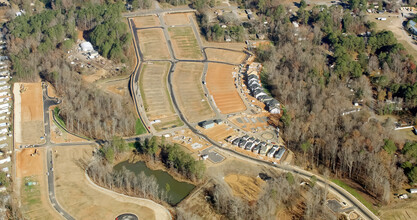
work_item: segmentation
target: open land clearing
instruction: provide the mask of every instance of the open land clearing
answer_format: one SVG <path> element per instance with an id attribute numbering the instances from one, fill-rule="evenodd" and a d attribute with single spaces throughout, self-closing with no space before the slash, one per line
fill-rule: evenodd
<path id="1" fill-rule="evenodd" d="M 238 112 L 243 111 L 247 108 L 246 107 L 243 102 L 236 89 L 234 83 L 235 79 L 231 73 L 236 71 L 234 66 L 223 64 L 217 64 L 211 63 L 208 64 L 207 79 L 207 86 L 210 93 L 213 97 L 216 105 L 221 113 L 225 114 Z"/>
<path id="2" fill-rule="evenodd" d="M 189 15 L 194 15 L 191 13 L 172 13 L 164 15 L 164 18 L 166 25 L 172 26 L 173 25 L 185 25 L 190 24 Z"/>
<path id="3" fill-rule="evenodd" d="M 137 215 L 141 219 L 169 219 L 168 213 L 166 212 L 165 208 L 151 201 L 122 195 L 99 187 L 90 182 L 87 178 L 82 164 L 86 164 L 92 156 L 93 146 L 75 146 L 62 148 L 56 147 L 53 154 L 55 169 L 56 196 L 58 201 L 64 209 L 76 219 L 113 219 L 118 215 L 122 213 L 132 213 Z"/>
<path id="4" fill-rule="evenodd" d="M 229 49 L 236 50 L 244 50 L 246 48 L 246 44 L 244 43 L 240 43 L 232 42 L 234 43 L 226 42 L 228 43 L 220 42 L 209 42 L 202 38 L 203 44 L 206 47 L 213 47 Z"/>
<path id="5" fill-rule="evenodd" d="M 143 54 L 145 60 L 155 59 L 153 60 L 169 59 L 170 57 L 166 41 L 164 37 L 162 29 L 158 28 L 153 29 L 137 30 L 140 48 Z"/>
<path id="6" fill-rule="evenodd" d="M 410 55 L 417 57 L 417 46 L 413 41 L 412 39 L 404 29 L 403 27 L 403 23 L 406 19 L 401 17 L 401 14 L 393 13 L 385 13 L 381 14 L 375 13 L 369 14 L 371 13 L 367 13 L 367 16 L 369 20 L 376 23 L 376 30 L 380 31 L 384 30 L 388 30 L 393 32 L 395 37 L 399 43 L 401 43 Z M 387 19 L 385 20 L 378 20 L 376 19 L 380 17 L 384 17 Z"/>
<path id="7" fill-rule="evenodd" d="M 162 121 L 153 125 L 157 130 L 163 130 L 169 128 L 183 125 L 179 118 L 176 114 L 173 108 L 172 103 L 167 87 L 167 77 L 170 65 L 169 62 L 150 62 L 144 63 L 140 74 L 139 85 L 144 105 L 145 110 L 150 121 L 157 120 L 157 119 Z"/>
<path id="8" fill-rule="evenodd" d="M 169 27 L 168 30 L 171 38 L 172 46 L 174 50 L 176 58 L 181 59 L 201 60 L 203 57 L 200 49 L 195 35 L 193 31 L 192 27 Z"/>
<path id="9" fill-rule="evenodd" d="M 221 143 L 225 143 L 226 142 L 225 139 L 229 136 L 238 135 L 238 133 L 234 131 L 234 129 L 228 125 L 226 124 L 221 124 L 219 125 L 215 125 L 214 127 L 206 129 L 202 129 L 201 127 L 198 127 L 199 130 L 206 135 L 212 139 Z"/>
<path id="10" fill-rule="evenodd" d="M 417 203 L 417 199 L 414 195 L 414 197 L 407 200 L 402 200 L 398 201 L 400 199 L 396 198 L 396 200 L 398 200 L 393 202 L 389 205 L 380 210 L 380 215 L 381 219 L 392 220 L 397 220 L 407 219 L 405 220 L 417 219 L 417 208 L 416 210 Z"/>
<path id="11" fill-rule="evenodd" d="M 111 80 L 107 80 L 102 82 L 100 82 L 96 85 L 101 88 L 105 91 L 110 93 L 124 97 L 128 97 L 129 95 L 129 91 L 128 87 L 129 83 L 129 77 L 119 77 L 117 78 L 112 78 Z"/>
<path id="12" fill-rule="evenodd" d="M 231 174 L 231 175 L 226 176 L 224 179 L 226 183 L 230 186 L 235 196 L 238 196 L 245 199 L 249 201 L 256 201 L 258 198 L 261 191 L 261 187 L 263 186 L 264 182 L 264 181 L 259 178 L 242 175 Z"/>
<path id="13" fill-rule="evenodd" d="M 61 219 L 61 218 L 51 205 L 48 198 L 45 165 L 44 163 L 45 159 L 45 149 L 37 149 L 37 154 L 32 155 L 36 150 L 32 148 L 28 148 L 22 150 L 16 151 L 16 182 L 14 183 L 16 188 L 14 192 L 20 194 L 21 202 L 20 208 L 25 218 L 30 219 Z M 27 182 L 35 182 L 36 184 L 29 186 Z"/>
<path id="14" fill-rule="evenodd" d="M 201 78 L 203 69 L 203 63 L 189 63 L 181 62 L 176 65 L 175 71 L 173 77 L 173 82 L 174 92 L 176 95 L 181 110 L 185 115 L 188 121 L 193 122 L 197 122 L 215 116 L 209 104 L 207 99 L 204 94 L 201 82 Z"/>
<path id="15" fill-rule="evenodd" d="M 42 88 L 41 83 L 14 83 L 15 107 L 15 122 L 16 126 L 15 131 L 15 142 L 18 144 L 38 144 L 42 143 L 41 137 L 44 136 L 43 105 L 43 101 Z"/>
<path id="16" fill-rule="evenodd" d="M 139 17 L 134 17 L 133 20 L 136 26 L 136 28 L 144 28 L 151 27 L 160 26 L 160 24 L 159 20 L 157 16 L 141 16 Z"/>
<path id="17" fill-rule="evenodd" d="M 242 52 L 225 50 L 220 49 L 208 48 L 205 50 L 207 55 L 207 59 L 213 61 L 220 61 L 229 63 L 233 63 L 237 65 L 238 65 L 243 62 L 246 56 L 246 54 Z"/>

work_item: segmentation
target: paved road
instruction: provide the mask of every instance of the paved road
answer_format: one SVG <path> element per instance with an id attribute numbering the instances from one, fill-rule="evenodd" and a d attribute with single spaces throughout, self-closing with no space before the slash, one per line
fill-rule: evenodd
<path id="1" fill-rule="evenodd" d="M 323 185 L 328 184 L 330 190 L 341 196 L 341 197 L 355 206 L 360 215 L 369 219 L 380 219 L 376 216 L 368 209 L 354 197 L 349 193 L 335 184 L 329 183 L 318 175 L 302 170 L 294 166 L 273 165 L 269 162 L 262 160 L 257 159 L 240 153 L 228 148 L 223 147 L 218 143 L 202 133 L 196 129 L 186 119 L 182 113 L 179 107 L 173 90 L 172 81 L 172 74 L 175 67 L 176 61 L 173 59 L 171 69 L 168 75 L 168 87 L 174 107 L 180 118 L 189 129 L 198 136 L 206 140 L 214 146 L 223 151 L 229 153 L 233 155 L 259 164 L 277 167 L 283 171 L 287 172 L 291 172 L 299 175 L 306 178 L 310 178 L 313 176 L 317 176 L 317 182 Z M 169 35 L 167 35 L 167 31 L 165 25 L 163 21 L 162 15 L 158 14 L 159 17 L 164 30 L 164 34 L 167 40 L 167 44 L 172 58 L 175 59 L 175 57 L 170 40 Z M 143 59 L 142 54 L 140 53 L 136 53 L 142 57 L 139 59 Z M 135 35 L 136 41 L 137 42 L 140 40 Z"/>

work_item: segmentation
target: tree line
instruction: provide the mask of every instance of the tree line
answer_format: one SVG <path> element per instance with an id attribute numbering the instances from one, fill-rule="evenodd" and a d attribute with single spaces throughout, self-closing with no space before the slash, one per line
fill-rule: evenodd
<path id="1" fill-rule="evenodd" d="M 135 143 L 136 152 L 139 153 L 144 154 L 150 157 L 155 160 L 160 160 L 168 169 L 172 169 L 188 178 L 192 180 L 201 179 L 203 176 L 206 168 L 204 162 L 201 160 L 194 159 L 194 157 L 190 154 L 184 151 L 179 145 L 166 143 L 165 139 L 164 137 L 158 138 L 154 135 L 151 139 L 146 139 L 142 142 Z"/>
<path id="2" fill-rule="evenodd" d="M 248 201 L 234 195 L 230 187 L 221 180 L 215 180 L 213 186 L 206 188 L 205 193 L 212 208 L 218 213 L 223 215 L 229 219 L 272 219 L 276 218 L 278 211 L 283 209 L 285 212 L 289 213 L 298 219 L 337 219 L 337 217 L 326 208 L 325 205 L 327 194 L 327 190 L 316 186 L 312 183 L 308 186 L 303 187 L 298 184 L 299 180 L 294 178 L 291 173 L 283 174 L 266 181 L 261 190 L 259 198 L 255 201 Z M 298 205 L 302 200 L 304 209 L 300 212 L 293 212 Z M 178 212 L 182 217 L 188 213 Z"/>
<path id="3" fill-rule="evenodd" d="M 357 182 L 371 195 L 383 203 L 389 202 L 391 191 L 400 189 L 407 180 L 399 158 L 389 152 L 397 152 L 405 142 L 392 135 L 393 120 L 380 121 L 370 118 L 374 112 L 381 114 L 393 112 L 395 108 L 385 101 L 389 98 L 396 103 L 413 109 L 415 105 L 409 86 L 415 84 L 415 61 L 389 31 L 376 31 L 374 23 L 368 22 L 361 9 L 349 10 L 336 5 L 330 7 L 317 6 L 308 11 L 301 4 L 296 16 L 292 16 L 287 10 L 283 11 L 268 1 L 263 1 L 267 6 L 259 10 L 259 16 L 267 18 L 270 25 L 269 34 L 275 45 L 257 51 L 257 56 L 264 65 L 265 72 L 269 73 L 269 82 L 273 93 L 285 106 L 285 113 L 280 122 L 287 145 L 305 160 L 301 162 L 309 168 L 318 167 L 329 167 L 335 176 L 342 178 L 349 178 Z M 353 114 L 343 115 L 342 113 L 353 108 L 355 100 L 363 100 L 362 111 Z M 293 26 L 292 21 L 300 23 L 299 27 Z M 266 15 L 274 15 L 277 11 L 277 19 Z M 393 147 L 390 140 L 398 144 Z"/>

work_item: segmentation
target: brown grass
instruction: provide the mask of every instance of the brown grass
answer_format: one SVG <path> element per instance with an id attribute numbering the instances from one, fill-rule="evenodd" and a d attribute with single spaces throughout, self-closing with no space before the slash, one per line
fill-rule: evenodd
<path id="1" fill-rule="evenodd" d="M 193 13 L 174 13 L 172 14 L 167 14 L 164 16 L 164 20 L 166 24 L 167 25 L 171 26 L 172 25 L 185 25 L 190 24 L 190 20 L 189 20 L 188 16 L 192 14 Z"/>
<path id="2" fill-rule="evenodd" d="M 149 27 L 160 26 L 160 24 L 159 20 L 157 16 L 151 15 L 153 16 L 142 16 L 133 18 L 135 24 L 137 28 L 144 28 Z"/>
<path id="3" fill-rule="evenodd" d="M 75 219 L 113 219 L 118 215 L 122 213 L 132 213 L 137 215 L 141 219 L 159 219 L 165 217 L 165 212 L 159 207 L 148 201 L 140 200 L 111 192 L 101 190 L 89 182 L 86 177 L 83 166 L 92 156 L 93 147 L 87 146 L 73 146 L 75 147 L 55 148 L 57 152 L 53 154 L 54 159 L 55 169 L 56 195 L 58 201 L 64 209 L 68 211 Z"/>
<path id="4" fill-rule="evenodd" d="M 260 178 L 234 174 L 233 174 L 226 176 L 224 179 L 226 183 L 230 186 L 234 194 L 235 195 L 245 199 L 249 201 L 256 201 L 258 198 L 261 191 L 261 188 L 264 183 Z"/>
<path id="5" fill-rule="evenodd" d="M 215 61 L 221 61 L 231 63 L 238 65 L 243 62 L 245 57 L 246 57 L 246 54 L 242 52 L 238 52 L 225 50 L 208 48 L 205 50 L 207 55 L 208 60 Z"/>
<path id="6" fill-rule="evenodd" d="M 203 63 L 185 63 L 181 62 L 176 65 L 175 71 L 173 77 L 174 91 L 180 105 L 181 111 L 185 113 L 188 121 L 193 122 L 197 122 L 214 116 L 214 114 L 203 91 L 201 79 L 203 68 Z"/>
<path id="7" fill-rule="evenodd" d="M 212 95 L 217 106 L 221 113 L 225 114 L 237 112 L 245 110 L 246 108 L 235 87 L 234 81 L 235 79 L 231 73 L 237 70 L 234 70 L 235 66 L 228 65 L 222 64 L 217 64 L 211 63 L 208 65 L 207 78 L 207 86 L 211 95 Z"/>
<path id="8" fill-rule="evenodd" d="M 198 60 L 203 58 L 202 54 L 195 35 L 194 34 L 193 29 L 190 27 L 170 27 L 168 29 L 171 39 L 173 49 L 175 52 L 175 56 L 180 59 L 191 59 Z"/>
<path id="9" fill-rule="evenodd" d="M 144 56 L 144 59 L 169 59 L 170 57 L 166 41 L 164 37 L 162 29 L 147 29 L 145 30 L 138 30 L 138 36 L 140 48 Z"/>

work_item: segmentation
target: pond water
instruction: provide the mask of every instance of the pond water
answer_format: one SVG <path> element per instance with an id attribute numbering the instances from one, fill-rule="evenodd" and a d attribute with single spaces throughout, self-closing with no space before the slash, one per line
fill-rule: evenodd
<path id="1" fill-rule="evenodd" d="M 181 182 L 174 179 L 171 175 L 164 171 L 160 170 L 153 170 L 147 167 L 145 163 L 141 161 L 134 163 L 129 163 L 127 160 L 116 165 L 114 169 L 118 171 L 124 167 L 138 175 L 142 170 L 147 177 L 153 175 L 156 179 L 160 189 L 166 191 L 166 184 L 169 184 L 170 190 L 168 191 L 169 201 L 170 204 L 175 205 L 184 199 L 195 187 L 195 186 L 186 182 Z"/>

